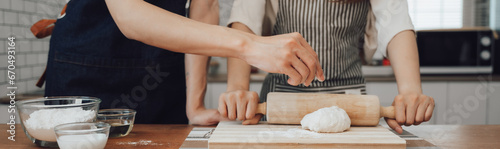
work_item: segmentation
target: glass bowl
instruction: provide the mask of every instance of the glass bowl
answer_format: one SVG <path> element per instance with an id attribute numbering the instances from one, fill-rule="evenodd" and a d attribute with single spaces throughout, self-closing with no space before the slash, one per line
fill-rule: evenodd
<path id="1" fill-rule="evenodd" d="M 67 123 L 82 122 L 95 122 L 101 100 L 93 97 L 77 96 L 55 96 L 53 97 L 47 97 L 35 99 L 19 101 L 16 105 L 19 112 L 22 127 L 27 137 L 34 143 L 39 146 L 46 147 L 58 147 L 55 133 L 53 128 L 58 125 Z"/>
<path id="2" fill-rule="evenodd" d="M 99 122 L 103 122 L 107 123 L 111 125 L 110 131 L 110 135 L 108 135 L 112 138 L 121 137 L 127 136 L 130 132 L 132 130 L 136 113 L 136 111 L 131 109 L 103 109 L 98 111 L 97 120 Z"/>
<path id="3" fill-rule="evenodd" d="M 110 125 L 106 123 L 68 123 L 59 125 L 54 128 L 57 140 L 58 146 L 62 149 L 103 149 L 106 145 L 109 134 L 110 129 Z"/>

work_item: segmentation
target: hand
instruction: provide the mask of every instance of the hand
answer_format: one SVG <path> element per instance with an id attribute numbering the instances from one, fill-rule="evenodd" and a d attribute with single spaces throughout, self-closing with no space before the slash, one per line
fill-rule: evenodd
<path id="1" fill-rule="evenodd" d="M 201 109 L 195 111 L 191 114 L 188 117 L 191 124 L 196 125 L 213 125 L 217 124 L 221 121 L 228 120 L 220 116 L 219 112 L 215 109 Z"/>
<path id="2" fill-rule="evenodd" d="M 401 94 L 396 96 L 392 105 L 395 107 L 395 119 L 391 119 L 385 118 L 386 121 L 390 128 L 401 134 L 403 131 L 401 125 L 409 126 L 414 125 L 418 125 L 422 123 L 422 122 L 426 122 L 430 120 L 432 116 L 435 103 L 433 98 L 423 94 Z"/>
<path id="3" fill-rule="evenodd" d="M 257 106 L 258 106 L 259 98 L 257 93 L 253 91 L 239 90 L 226 92 L 220 95 L 219 100 L 219 106 L 218 110 L 222 117 L 227 118 L 230 120 L 234 120 L 238 119 L 239 120 L 244 121 L 243 124 L 257 124 L 260 119 L 261 115 L 256 116 Z"/>
<path id="4" fill-rule="evenodd" d="M 312 48 L 299 33 L 290 33 L 281 35 L 265 37 L 257 37 L 253 39 L 254 43 L 249 45 L 244 51 L 244 60 L 248 63 L 261 69 L 268 72 L 286 74 L 291 78 L 287 81 L 291 85 L 298 85 L 302 83 L 307 86 L 309 86 L 316 76 L 320 81 L 324 81 L 324 76 L 323 71 L 319 63 L 318 57 Z"/>

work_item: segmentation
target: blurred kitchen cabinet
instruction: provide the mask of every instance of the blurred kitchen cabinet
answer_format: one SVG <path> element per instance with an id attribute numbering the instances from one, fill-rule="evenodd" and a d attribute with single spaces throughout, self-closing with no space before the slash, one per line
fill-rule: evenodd
<path id="1" fill-rule="evenodd" d="M 227 85 L 225 82 L 209 82 L 207 85 L 207 92 L 205 98 L 205 107 L 208 109 L 217 109 L 218 107 L 218 102 L 220 94 L 224 93 L 226 91 Z"/>
<path id="2" fill-rule="evenodd" d="M 264 83 L 261 82 L 251 82 L 249 88 L 251 91 L 254 91 L 258 93 L 259 95 L 260 98 L 260 93 L 262 88 L 262 84 Z"/>
<path id="3" fill-rule="evenodd" d="M 500 124 L 500 107 L 499 109 L 500 103 L 500 82 L 491 82 L 490 81 L 488 90 L 489 90 L 487 106 L 488 111 L 487 112 L 487 124 L 496 124 L 496 125 Z"/>
<path id="4" fill-rule="evenodd" d="M 374 95 L 378 96 L 381 104 L 381 106 L 390 106 L 392 103 L 394 99 L 398 94 L 397 86 L 396 82 L 367 82 L 366 85 L 366 90 L 368 95 Z"/>
<path id="5" fill-rule="evenodd" d="M 206 108 L 211 109 L 216 109 L 218 108 L 218 104 L 219 96 L 226 91 L 227 87 L 227 84 L 224 82 L 209 82 L 207 85 L 207 90 L 204 101 L 205 105 Z M 256 91 L 259 95 L 262 86 L 262 82 L 251 82 L 250 85 L 250 90 L 252 91 Z"/>
<path id="6" fill-rule="evenodd" d="M 435 106 L 431 120 L 427 123 L 422 123 L 425 124 L 444 124 L 444 120 L 441 120 L 439 116 L 441 116 L 444 112 L 446 108 L 447 94 L 447 82 L 422 82 L 422 86 L 423 92 L 426 95 L 434 98 L 435 102 Z"/>
<path id="7" fill-rule="evenodd" d="M 488 82 L 480 82 L 479 80 L 472 82 L 448 82 L 448 98 L 446 108 L 444 112 L 439 113 L 438 118 L 444 120 L 446 124 L 465 125 L 486 124 L 487 92 Z"/>

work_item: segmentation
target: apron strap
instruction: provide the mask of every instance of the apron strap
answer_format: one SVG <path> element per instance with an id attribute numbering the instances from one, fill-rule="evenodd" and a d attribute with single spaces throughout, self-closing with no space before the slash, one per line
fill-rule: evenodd
<path id="1" fill-rule="evenodd" d="M 44 38 L 52 34 L 55 24 L 55 22 L 58 20 L 56 19 L 43 19 L 32 25 L 32 26 L 30 29 L 34 36 L 40 39 L 40 38 Z M 37 87 L 41 88 L 43 85 L 45 81 L 46 76 L 46 67 L 43 73 L 38 80 L 36 84 Z M 67 3 L 62 10 L 59 16 L 59 18 L 64 17 L 67 6 Z"/>

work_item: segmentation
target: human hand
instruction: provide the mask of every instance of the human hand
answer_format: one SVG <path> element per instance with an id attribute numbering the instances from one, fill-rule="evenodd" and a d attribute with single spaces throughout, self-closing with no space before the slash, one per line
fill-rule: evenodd
<path id="1" fill-rule="evenodd" d="M 435 103 L 433 98 L 423 94 L 401 94 L 396 96 L 392 105 L 395 107 L 395 119 L 391 119 L 385 118 L 386 121 L 390 128 L 401 134 L 403 131 L 401 125 L 409 126 L 414 125 L 418 125 L 422 123 L 422 122 L 426 122 L 430 120 L 432 116 L 434 107 L 435 107 Z"/>
<path id="2" fill-rule="evenodd" d="M 227 118 L 230 120 L 239 120 L 243 121 L 243 124 L 257 124 L 260 119 L 263 115 L 256 115 L 257 108 L 259 100 L 258 94 L 254 91 L 240 90 L 236 90 L 234 91 L 229 91 L 221 94 L 219 98 L 219 106 L 218 110 L 222 117 Z"/>
<path id="3" fill-rule="evenodd" d="M 313 49 L 299 33 L 289 33 L 280 35 L 265 37 L 257 37 L 253 38 L 253 42 L 246 47 L 244 51 L 244 60 L 248 63 L 265 71 L 273 73 L 279 73 L 288 75 L 290 78 L 287 83 L 295 86 L 302 83 L 307 86 L 309 86 L 316 76 L 319 81 L 324 81 L 325 78 L 317 56 Z"/>
<path id="4" fill-rule="evenodd" d="M 196 125 L 213 125 L 217 124 L 221 121 L 223 121 L 228 120 L 220 116 L 219 112 L 215 109 L 201 109 L 193 112 L 192 116 L 189 117 L 189 120 L 191 124 Z"/>

